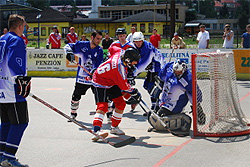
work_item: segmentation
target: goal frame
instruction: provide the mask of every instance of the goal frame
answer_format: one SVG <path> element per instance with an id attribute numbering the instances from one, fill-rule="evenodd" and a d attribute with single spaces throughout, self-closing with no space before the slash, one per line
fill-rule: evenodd
<path id="1" fill-rule="evenodd" d="M 191 60 L 192 78 L 192 103 L 193 107 L 192 108 L 193 113 L 192 111 L 193 119 L 193 136 L 210 137 L 225 137 L 238 136 L 243 135 L 250 134 L 250 127 L 248 130 L 244 130 L 236 132 L 224 133 L 212 133 L 202 132 L 198 131 L 197 122 L 197 84 L 196 63 L 197 65 L 196 61 L 197 55 L 199 55 L 199 57 L 211 57 L 207 55 L 209 53 L 201 53 L 203 54 L 192 54 L 191 56 Z M 250 126 L 249 122 L 247 125 L 248 126 Z"/>

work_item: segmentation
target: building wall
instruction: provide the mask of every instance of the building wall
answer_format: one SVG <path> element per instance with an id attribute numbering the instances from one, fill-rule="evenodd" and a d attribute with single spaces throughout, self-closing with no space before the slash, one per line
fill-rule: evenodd
<path id="1" fill-rule="evenodd" d="M 70 27 L 70 23 L 68 22 L 52 22 L 50 23 L 39 23 L 40 25 L 40 39 L 48 39 L 48 37 L 52 31 L 52 27 L 56 25 L 59 31 L 62 35 L 64 37 L 66 32 L 67 34 L 68 32 L 68 28 Z M 38 29 L 38 23 L 28 23 L 29 27 L 28 33 L 27 35 L 29 40 L 32 39 L 37 39 L 38 37 L 36 33 L 35 33 Z"/>

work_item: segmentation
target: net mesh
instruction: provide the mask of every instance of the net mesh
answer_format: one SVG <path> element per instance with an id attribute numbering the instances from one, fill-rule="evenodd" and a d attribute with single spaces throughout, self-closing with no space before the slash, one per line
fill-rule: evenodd
<path id="1" fill-rule="evenodd" d="M 197 107 L 196 105 L 197 113 L 197 132 L 205 134 L 218 134 L 233 133 L 243 131 L 248 131 L 250 128 L 247 124 L 245 116 L 240 107 L 238 92 L 236 82 L 236 75 L 234 63 L 234 57 L 232 52 L 223 52 L 221 53 L 217 53 L 197 54 L 195 57 L 196 80 L 197 82 L 196 89 L 197 95 Z"/>

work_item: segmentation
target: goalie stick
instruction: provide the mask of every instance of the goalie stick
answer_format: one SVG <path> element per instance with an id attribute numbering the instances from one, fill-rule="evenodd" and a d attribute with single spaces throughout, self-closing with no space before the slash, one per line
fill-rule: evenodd
<path id="1" fill-rule="evenodd" d="M 155 112 L 150 110 L 146 103 L 141 99 L 141 101 L 144 105 L 151 113 L 152 114 L 154 114 L 160 122 L 161 123 L 163 127 L 165 127 L 168 132 L 175 136 L 182 137 L 188 136 L 189 134 L 189 132 L 180 131 L 176 131 L 170 130 L 167 126 L 162 120 L 159 115 L 155 113 Z"/>
<path id="2" fill-rule="evenodd" d="M 111 142 L 108 140 L 97 134 L 90 129 L 85 126 L 74 119 L 72 119 L 72 118 L 61 111 L 57 109 L 48 103 L 31 93 L 30 92 L 29 96 L 43 104 L 49 108 L 53 110 L 64 117 L 76 124 L 82 128 L 86 130 L 100 139 L 106 143 L 107 143 L 112 146 L 116 148 L 122 147 L 128 145 L 136 141 L 135 137 L 131 137 L 123 141 L 116 143 Z"/>

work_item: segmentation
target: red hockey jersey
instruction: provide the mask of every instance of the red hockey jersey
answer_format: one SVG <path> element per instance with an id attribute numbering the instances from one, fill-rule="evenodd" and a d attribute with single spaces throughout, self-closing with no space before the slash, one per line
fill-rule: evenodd
<path id="1" fill-rule="evenodd" d="M 60 33 L 56 34 L 55 33 L 51 33 L 48 40 L 48 43 L 51 44 L 51 48 L 54 49 L 59 49 L 61 46 L 61 34 Z"/>
<path id="2" fill-rule="evenodd" d="M 110 58 L 99 66 L 93 75 L 93 85 L 97 87 L 105 88 L 109 88 L 116 85 L 122 90 L 129 92 L 132 92 L 132 88 L 131 87 L 127 82 L 127 66 L 126 66 L 122 63 L 121 56 L 123 53 L 124 55 L 124 50 L 120 48 L 116 47 L 117 50 L 116 51 L 114 55 L 111 55 L 111 58 Z M 120 52 L 117 51 L 120 50 Z"/>
<path id="3" fill-rule="evenodd" d="M 72 33 L 68 33 L 66 37 L 66 38 L 68 41 L 68 43 L 76 43 L 78 40 L 78 35 L 76 33 L 70 34 Z"/>

